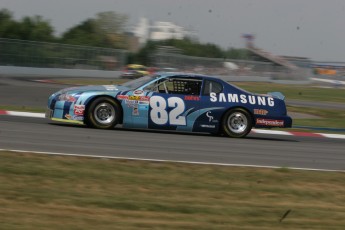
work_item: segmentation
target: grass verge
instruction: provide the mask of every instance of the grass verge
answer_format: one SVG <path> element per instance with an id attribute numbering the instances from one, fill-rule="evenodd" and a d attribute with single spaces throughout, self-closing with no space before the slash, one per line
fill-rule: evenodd
<path id="1" fill-rule="evenodd" d="M 287 168 L 271 169 L 194 165 L 175 163 L 158 163 L 138 161 L 96 159 L 83 157 L 49 156 L 45 155 L 17 153 L 1 151 L 0 167 L 0 203 L 1 229 L 134 229 L 142 228 L 155 229 L 313 229 L 345 229 L 345 219 L 344 172 L 325 172 L 292 170 Z"/>
<path id="2" fill-rule="evenodd" d="M 306 119 L 293 119 L 293 126 L 308 126 L 313 127 L 328 128 L 341 129 L 345 129 L 345 110 L 324 109 L 318 108 L 301 107 L 293 106 L 288 106 L 287 109 L 288 109 L 288 113 L 290 112 L 294 112 L 308 114 L 316 116 L 320 118 Z M 345 132 L 341 132 L 341 133 L 345 133 Z"/>
<path id="3" fill-rule="evenodd" d="M 299 100 L 314 101 L 333 102 L 337 102 L 344 103 L 345 93 L 345 89 L 339 88 L 321 88 L 316 85 L 299 85 L 279 84 L 263 82 L 234 82 L 232 83 L 250 92 L 266 94 L 268 92 L 274 92 L 278 91 L 284 94 L 286 98 L 290 99 Z"/>
<path id="4" fill-rule="evenodd" d="M 95 159 L 6 152 L 2 151 L 0 165 L 0 229 L 95 229 L 138 229 L 142 228 L 155 229 L 312 229 L 342 229 L 345 224 L 345 195 L 344 172 L 299 171 L 286 168 L 274 169 L 193 165 L 173 163 L 158 163 L 138 161 Z"/>

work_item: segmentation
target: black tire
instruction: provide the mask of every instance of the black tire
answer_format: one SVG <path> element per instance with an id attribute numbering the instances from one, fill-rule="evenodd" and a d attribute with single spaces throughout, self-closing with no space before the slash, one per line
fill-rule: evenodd
<path id="1" fill-rule="evenodd" d="M 250 113 L 243 109 L 239 108 L 235 108 L 228 111 L 226 113 L 223 118 L 222 123 L 222 129 L 224 134 L 229 137 L 240 138 L 244 137 L 251 131 L 253 124 L 252 115 L 251 117 Z"/>
<path id="2" fill-rule="evenodd" d="M 110 98 L 104 97 L 100 97 L 91 102 L 90 107 L 89 105 L 87 110 L 86 117 L 86 124 L 90 127 L 101 129 L 111 129 L 118 124 L 122 116 L 122 110 L 119 104 L 115 101 Z"/>

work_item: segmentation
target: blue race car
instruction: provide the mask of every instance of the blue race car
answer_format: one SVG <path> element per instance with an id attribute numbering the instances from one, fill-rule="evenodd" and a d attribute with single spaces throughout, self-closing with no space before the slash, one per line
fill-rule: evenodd
<path id="1" fill-rule="evenodd" d="M 56 121 L 71 122 L 85 124 L 90 127 L 102 129 L 110 129 L 121 123 L 126 128 L 186 131 L 187 132 L 205 132 L 215 134 L 224 134 L 230 137 L 244 137 L 251 131 L 252 127 L 259 128 L 267 128 L 278 127 L 282 128 L 291 127 L 293 121 L 287 114 L 284 96 L 280 93 L 276 92 L 265 95 L 251 93 L 239 88 L 220 79 L 202 75 L 182 73 L 157 73 L 156 75 L 148 76 L 133 80 L 121 85 L 89 86 L 68 88 L 55 93 L 49 97 L 46 117 Z"/>

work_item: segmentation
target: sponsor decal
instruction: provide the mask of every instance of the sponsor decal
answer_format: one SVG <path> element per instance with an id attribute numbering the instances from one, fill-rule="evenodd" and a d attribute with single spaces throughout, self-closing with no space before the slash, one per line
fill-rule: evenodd
<path id="1" fill-rule="evenodd" d="M 135 90 L 134 93 L 134 95 L 139 95 L 143 94 L 143 90 Z"/>
<path id="2" fill-rule="evenodd" d="M 75 120 L 80 121 L 84 120 L 84 117 L 82 116 L 77 116 L 73 115 L 73 116 L 69 114 L 66 114 L 65 117 L 66 119 L 71 120 Z"/>
<path id="3" fill-rule="evenodd" d="M 84 117 L 82 116 L 73 116 L 73 120 L 82 121 L 84 120 Z"/>
<path id="4" fill-rule="evenodd" d="M 143 101 L 149 101 L 150 97 L 148 96 L 144 96 L 130 95 L 132 96 L 128 96 L 128 100 Z"/>
<path id="5" fill-rule="evenodd" d="M 125 100 L 125 104 L 138 104 L 138 101 L 134 100 Z"/>
<path id="6" fill-rule="evenodd" d="M 128 100 L 125 100 L 125 105 L 126 103 L 127 107 L 132 107 L 137 106 L 138 102 L 139 101 L 134 101 L 130 100 L 132 101 Z"/>
<path id="7" fill-rule="evenodd" d="M 140 100 L 138 101 L 145 101 L 149 102 L 150 98 L 149 96 L 140 96 Z"/>
<path id="8" fill-rule="evenodd" d="M 202 126 L 200 127 L 207 128 L 215 128 L 215 125 L 209 125 L 203 124 L 199 126 Z"/>
<path id="9" fill-rule="evenodd" d="M 58 98 L 59 101 L 61 101 L 74 102 L 78 100 L 72 96 L 68 94 L 61 94 Z"/>
<path id="10" fill-rule="evenodd" d="M 134 108 L 133 106 L 132 115 L 137 116 L 139 115 L 139 111 L 137 106 L 135 106 Z"/>
<path id="11" fill-rule="evenodd" d="M 69 114 L 66 114 L 65 117 L 66 119 L 71 120 L 72 118 L 73 117 Z"/>
<path id="12" fill-rule="evenodd" d="M 269 97 L 257 95 L 252 95 L 240 94 L 242 95 L 228 93 L 228 94 L 223 93 L 219 93 L 218 95 L 215 93 L 210 93 L 210 101 L 213 102 L 220 102 L 239 103 L 245 104 L 260 105 L 273 107 L 274 105 L 274 101 L 273 97 Z"/>
<path id="13" fill-rule="evenodd" d="M 200 101 L 200 97 L 198 96 L 188 95 L 184 97 L 184 100 L 189 101 Z"/>
<path id="14" fill-rule="evenodd" d="M 144 105 L 148 105 L 149 103 L 149 101 L 139 101 L 139 104 Z"/>
<path id="15" fill-rule="evenodd" d="M 140 100 L 140 96 L 132 95 L 128 97 L 128 100 L 138 100 L 136 101 Z"/>
<path id="16" fill-rule="evenodd" d="M 208 117 L 210 123 L 214 118 L 211 114 L 211 111 L 207 111 L 209 112 L 206 112 L 206 116 Z"/>
<path id="17" fill-rule="evenodd" d="M 145 102 L 149 103 L 150 98 L 149 96 L 145 96 L 131 95 L 132 96 L 124 95 L 119 95 L 118 94 L 117 99 L 121 100 L 125 100 L 125 103 L 128 104 L 136 102 L 136 103 L 141 102 Z"/>
<path id="18" fill-rule="evenodd" d="M 126 105 L 129 107 L 133 107 L 134 105 L 141 104 L 149 104 L 150 98 L 149 96 L 145 96 L 131 95 L 117 95 L 117 99 L 122 100 L 124 100 Z"/>
<path id="19" fill-rule="evenodd" d="M 118 94 L 117 99 L 122 100 L 128 100 L 128 95 L 119 95 Z"/>
<path id="20" fill-rule="evenodd" d="M 267 126 L 282 127 L 284 126 L 284 122 L 283 120 L 279 120 L 269 119 L 258 118 L 257 120 L 256 118 L 256 124 L 259 125 Z"/>
<path id="21" fill-rule="evenodd" d="M 259 115 L 267 115 L 268 113 L 268 111 L 263 109 L 254 109 L 254 114 Z"/>
<path id="22" fill-rule="evenodd" d="M 74 115 L 81 116 L 85 115 L 84 114 L 85 109 L 85 105 L 74 105 Z"/>

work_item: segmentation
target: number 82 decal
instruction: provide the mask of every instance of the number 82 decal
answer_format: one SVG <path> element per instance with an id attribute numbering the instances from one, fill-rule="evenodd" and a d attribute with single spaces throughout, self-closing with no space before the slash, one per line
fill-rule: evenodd
<path id="1" fill-rule="evenodd" d="M 159 96 L 152 96 L 150 99 L 150 105 L 151 109 L 150 114 L 151 119 L 155 124 L 160 125 L 164 125 L 168 123 L 169 121 L 170 125 L 186 125 L 186 117 L 182 115 L 181 115 L 185 110 L 185 105 L 184 101 L 180 98 L 176 97 L 171 97 L 167 99 L 167 102 L 163 97 Z M 173 108 L 168 114 L 167 109 L 167 108 Z"/>

